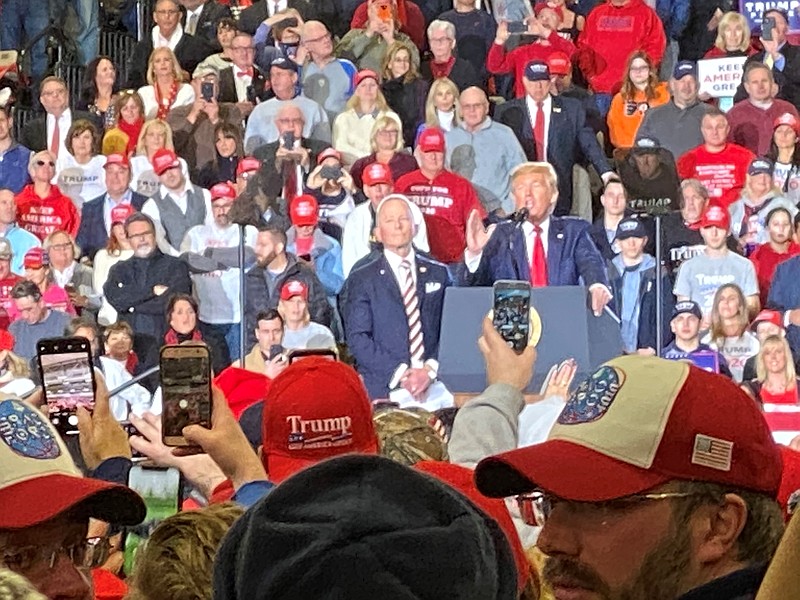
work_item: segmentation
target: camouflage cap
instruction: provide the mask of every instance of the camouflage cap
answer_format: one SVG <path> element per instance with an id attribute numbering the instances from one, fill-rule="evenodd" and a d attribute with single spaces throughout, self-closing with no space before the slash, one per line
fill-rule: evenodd
<path id="1" fill-rule="evenodd" d="M 444 439 L 434 426 L 437 421 L 436 416 L 429 412 L 419 409 L 386 408 L 375 412 L 373 420 L 379 442 L 381 455 L 408 466 L 424 460 L 439 461 L 448 461 L 447 445 Z"/>

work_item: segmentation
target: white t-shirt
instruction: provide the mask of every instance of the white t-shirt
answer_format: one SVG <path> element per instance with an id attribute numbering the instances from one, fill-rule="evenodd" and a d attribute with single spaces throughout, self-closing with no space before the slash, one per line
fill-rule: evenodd
<path id="1" fill-rule="evenodd" d="M 57 174 L 56 178 L 57 184 L 62 193 L 70 197 L 78 210 L 80 211 L 84 203 L 94 199 L 106 193 L 104 166 L 107 158 L 103 155 L 93 156 L 87 164 L 79 164 L 72 154 L 67 153 L 57 160 Z"/>
<path id="2" fill-rule="evenodd" d="M 287 349 L 316 349 L 335 348 L 336 344 L 335 339 L 330 329 L 323 325 L 312 321 L 302 328 L 298 330 L 292 330 L 285 328 L 283 340 L 283 346 Z"/>
<path id="3" fill-rule="evenodd" d="M 701 341 L 715 349 L 723 355 L 727 362 L 733 377 L 736 382 L 741 383 L 743 379 L 744 366 L 748 359 L 758 353 L 760 348 L 760 344 L 756 336 L 751 331 L 745 331 L 741 337 L 725 337 L 721 347 L 716 344 L 708 333 Z"/>

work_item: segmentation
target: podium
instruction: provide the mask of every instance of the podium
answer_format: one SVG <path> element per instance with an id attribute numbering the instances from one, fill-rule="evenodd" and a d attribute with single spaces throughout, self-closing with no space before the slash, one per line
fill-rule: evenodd
<path id="1" fill-rule="evenodd" d="M 600 317 L 595 317 L 590 308 L 587 289 L 581 286 L 564 286 L 560 287 L 533 288 L 530 303 L 538 312 L 542 322 L 542 335 L 537 347 L 538 354 L 533 378 L 526 391 L 537 394 L 551 366 L 571 357 L 577 361 L 576 382 L 588 377 L 598 365 L 623 353 L 619 322 L 605 311 Z M 486 388 L 485 362 L 477 344 L 484 318 L 493 305 L 493 291 L 491 287 L 450 287 L 446 291 L 440 337 L 439 354 L 439 377 L 452 393 L 480 393 Z"/>

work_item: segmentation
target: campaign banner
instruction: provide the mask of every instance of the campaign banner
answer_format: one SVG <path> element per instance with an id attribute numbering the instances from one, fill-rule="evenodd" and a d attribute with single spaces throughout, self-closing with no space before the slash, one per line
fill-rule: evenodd
<path id="1" fill-rule="evenodd" d="M 733 97 L 742 79 L 743 67 L 746 57 L 733 57 L 702 60 L 698 61 L 698 69 L 699 91 L 715 98 Z"/>
<path id="2" fill-rule="evenodd" d="M 739 12 L 745 16 L 749 26 L 753 32 L 760 32 L 761 23 L 763 12 L 770 9 L 775 8 L 782 10 L 788 13 L 789 17 L 789 25 L 790 33 L 795 34 L 800 33 L 800 0 L 761 0 L 757 1 L 745 0 L 739 0 Z"/>

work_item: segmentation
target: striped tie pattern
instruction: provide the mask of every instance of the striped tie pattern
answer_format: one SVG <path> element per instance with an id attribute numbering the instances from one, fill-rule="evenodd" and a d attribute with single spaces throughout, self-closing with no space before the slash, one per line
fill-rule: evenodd
<path id="1" fill-rule="evenodd" d="M 411 361 L 411 366 L 415 368 L 421 367 L 423 363 L 424 350 L 419 307 L 416 291 L 411 270 L 411 262 L 404 260 L 400 263 L 401 272 L 405 273 L 402 293 L 405 311 L 409 326 L 409 345 Z"/>

